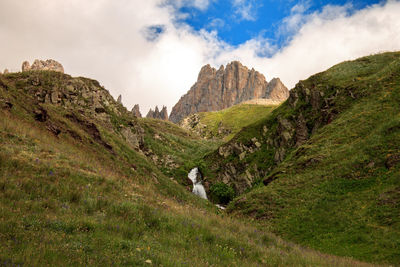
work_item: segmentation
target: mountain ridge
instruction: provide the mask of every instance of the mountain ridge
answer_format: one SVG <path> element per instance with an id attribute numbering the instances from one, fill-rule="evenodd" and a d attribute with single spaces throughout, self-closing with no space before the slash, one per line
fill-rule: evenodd
<path id="1" fill-rule="evenodd" d="M 216 111 L 224 109 L 248 100 L 263 98 L 279 101 L 285 101 L 289 94 L 288 90 L 278 78 L 272 79 L 270 83 L 266 82 L 264 75 L 253 69 L 249 69 L 238 61 L 233 61 L 225 67 L 221 65 L 218 70 L 212 67 L 208 64 L 202 67 L 200 71 L 196 82 L 186 94 L 182 96 L 176 105 L 172 109 L 170 116 L 172 122 L 177 123 L 189 115 L 200 112 L 212 111 Z"/>

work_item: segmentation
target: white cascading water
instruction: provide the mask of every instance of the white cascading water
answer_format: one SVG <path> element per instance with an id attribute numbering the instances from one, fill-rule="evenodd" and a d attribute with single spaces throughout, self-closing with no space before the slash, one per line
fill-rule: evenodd
<path id="1" fill-rule="evenodd" d="M 189 172 L 188 177 L 193 183 L 193 188 L 192 192 L 200 197 L 204 199 L 207 199 L 207 196 L 204 188 L 201 182 L 202 181 L 197 181 L 197 177 L 199 172 L 198 167 L 194 168 Z"/>

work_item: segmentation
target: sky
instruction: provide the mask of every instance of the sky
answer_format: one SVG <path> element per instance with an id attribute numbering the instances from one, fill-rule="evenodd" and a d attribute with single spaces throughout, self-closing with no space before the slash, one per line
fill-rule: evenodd
<path id="1" fill-rule="evenodd" d="M 237 59 L 245 65 L 264 74 L 268 81 L 278 76 L 289 89 L 294 87 L 297 82 L 343 61 L 381 52 L 400 50 L 400 0 L 379 1 L 307 0 L 119 0 L 0 0 L 0 70 L 20 71 L 22 62 L 26 60 L 32 62 L 36 59 L 53 59 L 62 63 L 67 74 L 97 79 L 116 99 L 121 93 L 123 104 L 130 110 L 134 104 L 139 104 L 142 114 L 146 115 L 150 107 L 167 105 L 169 111 L 180 98 L 196 82 L 198 73 L 203 65 L 209 64 L 216 68 Z"/>

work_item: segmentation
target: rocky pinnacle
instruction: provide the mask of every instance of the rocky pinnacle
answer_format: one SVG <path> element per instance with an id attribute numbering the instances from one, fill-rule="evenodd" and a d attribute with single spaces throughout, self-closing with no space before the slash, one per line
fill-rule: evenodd
<path id="1" fill-rule="evenodd" d="M 156 106 L 154 112 L 151 108 L 149 111 L 146 116 L 146 118 L 151 118 L 155 119 L 168 120 L 168 116 L 167 107 L 165 106 L 164 105 L 161 111 L 159 111 L 158 106 Z"/>
<path id="2" fill-rule="evenodd" d="M 135 106 L 133 107 L 131 112 L 132 112 L 134 116 L 138 118 L 142 118 L 142 116 L 140 112 L 140 109 L 138 104 L 135 104 L 137 105 L 133 105 Z"/>

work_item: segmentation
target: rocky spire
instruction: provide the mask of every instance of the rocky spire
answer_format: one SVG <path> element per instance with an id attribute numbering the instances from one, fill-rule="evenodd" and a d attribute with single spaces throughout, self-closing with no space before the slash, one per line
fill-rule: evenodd
<path id="1" fill-rule="evenodd" d="M 164 105 L 160 113 L 160 119 L 164 120 L 168 120 L 168 116 L 167 107 L 165 106 Z"/>
<path id="2" fill-rule="evenodd" d="M 154 114 L 154 118 L 159 118 L 160 117 L 160 113 L 157 105 L 155 108 Z"/>
<path id="3" fill-rule="evenodd" d="M 167 108 L 165 105 L 160 112 L 158 106 L 156 106 L 154 112 L 151 108 L 149 111 L 147 115 L 146 114 L 146 118 L 150 118 L 164 120 L 168 120 L 168 115 Z"/>
<path id="4" fill-rule="evenodd" d="M 146 118 L 154 118 L 154 111 L 150 108 L 149 112 L 147 113 Z"/>
<path id="5" fill-rule="evenodd" d="M 135 106 L 133 107 L 131 112 L 132 112 L 134 116 L 138 118 L 142 118 L 142 116 L 140 112 L 140 109 L 138 104 L 135 104 L 137 105 L 133 105 Z"/>
<path id="6" fill-rule="evenodd" d="M 122 97 L 121 93 L 118 97 L 117 102 L 120 104 L 122 104 Z"/>

